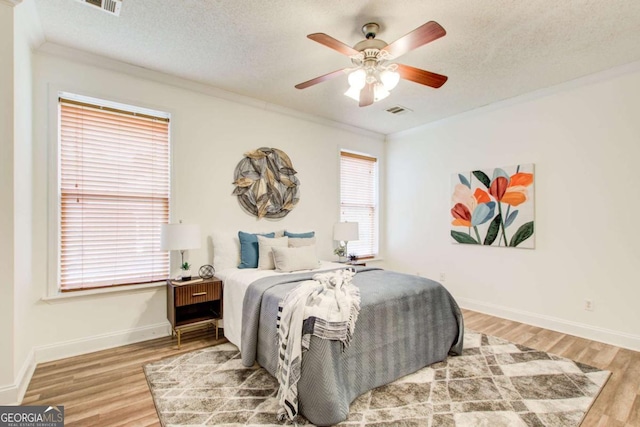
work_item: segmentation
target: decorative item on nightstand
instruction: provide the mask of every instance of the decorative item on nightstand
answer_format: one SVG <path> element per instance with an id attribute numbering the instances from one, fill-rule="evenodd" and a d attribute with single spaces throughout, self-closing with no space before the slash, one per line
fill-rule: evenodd
<path id="1" fill-rule="evenodd" d="M 204 265 L 200 267 L 199 272 L 199 276 L 204 279 L 208 279 L 212 278 L 215 274 L 215 268 L 211 265 Z"/>
<path id="2" fill-rule="evenodd" d="M 161 224 L 161 250 L 169 250 L 167 251 L 178 250 L 181 254 L 181 261 L 180 265 L 183 272 L 182 276 L 184 281 L 191 279 L 190 264 L 184 261 L 184 251 L 190 249 L 198 249 L 201 245 L 201 235 L 199 225 L 185 224 L 181 222 L 177 224 Z"/>
<path id="3" fill-rule="evenodd" d="M 338 256 L 339 258 L 338 262 L 344 262 L 347 260 L 346 253 L 346 248 L 345 246 L 341 244 L 341 245 L 334 249 L 334 254 Z"/>
<path id="4" fill-rule="evenodd" d="M 191 272 L 191 266 L 188 262 L 184 262 L 181 266 L 182 274 L 182 280 L 185 281 L 191 280 L 192 275 Z"/>
<path id="5" fill-rule="evenodd" d="M 340 222 L 334 224 L 333 235 L 334 240 L 341 242 L 338 247 L 334 251 L 335 254 L 339 256 L 339 261 L 343 262 L 347 260 L 347 245 L 349 241 L 354 241 L 359 240 L 359 223 L 355 222 Z"/>

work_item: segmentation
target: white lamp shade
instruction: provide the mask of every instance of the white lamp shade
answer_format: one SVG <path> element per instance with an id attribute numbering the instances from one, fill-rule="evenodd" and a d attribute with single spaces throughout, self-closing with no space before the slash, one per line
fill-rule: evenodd
<path id="1" fill-rule="evenodd" d="M 355 241 L 359 240 L 359 223 L 355 222 L 340 222 L 334 224 L 333 235 L 334 240 L 339 241 Z"/>
<path id="2" fill-rule="evenodd" d="M 350 73 L 348 77 L 348 81 L 351 87 L 355 88 L 356 90 L 360 90 L 364 87 L 366 83 L 366 79 L 367 75 L 364 69 L 360 68 Z"/>
<path id="3" fill-rule="evenodd" d="M 199 225 L 185 224 L 180 223 L 178 224 L 161 224 L 161 250 L 178 250 L 197 249 L 201 247 L 201 234 Z"/>
<path id="4" fill-rule="evenodd" d="M 359 89 L 353 86 L 352 86 L 343 94 L 345 95 L 356 101 L 359 101 L 361 89 Z"/>
<path id="5" fill-rule="evenodd" d="M 400 79 L 400 74 L 394 71 L 385 70 L 380 73 L 380 78 L 386 90 L 390 91 L 396 87 Z"/>

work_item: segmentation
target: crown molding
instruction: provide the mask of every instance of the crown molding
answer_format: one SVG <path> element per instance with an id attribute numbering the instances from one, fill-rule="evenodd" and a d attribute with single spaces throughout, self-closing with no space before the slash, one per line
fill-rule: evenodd
<path id="1" fill-rule="evenodd" d="M 387 139 L 410 135 L 420 132 L 426 129 L 437 128 L 443 124 L 478 116 L 485 113 L 520 104 L 593 84 L 613 79 L 628 74 L 640 72 L 640 60 L 617 66 L 611 68 L 557 84 L 549 87 L 543 88 L 519 95 L 460 113 L 404 130 L 392 133 L 387 135 Z"/>
<path id="2" fill-rule="evenodd" d="M 2 3 L 6 4 L 10 6 L 15 6 L 22 2 L 22 0 L 0 0 L 0 3 Z"/>
<path id="3" fill-rule="evenodd" d="M 334 128 L 344 129 L 350 132 L 374 138 L 384 142 L 384 135 L 380 133 L 301 112 L 290 108 L 273 104 L 246 96 L 237 94 L 208 85 L 128 63 L 51 42 L 46 42 L 37 48 L 37 52 L 91 65 L 145 79 L 193 91 L 226 100 L 281 114 L 287 115 L 311 122 Z"/>

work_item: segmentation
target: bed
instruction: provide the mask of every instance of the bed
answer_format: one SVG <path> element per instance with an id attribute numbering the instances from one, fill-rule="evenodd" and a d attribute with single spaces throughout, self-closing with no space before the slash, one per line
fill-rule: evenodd
<path id="1" fill-rule="evenodd" d="M 242 351 L 241 335 L 242 327 L 242 313 L 244 296 L 251 283 L 266 277 L 278 276 L 282 277 L 294 273 L 280 273 L 273 270 L 263 270 L 255 268 L 245 269 L 240 269 L 233 267 L 216 272 L 216 277 L 220 278 L 224 283 L 223 304 L 224 334 L 227 339 Z M 316 272 L 325 271 L 340 268 L 345 268 L 343 264 L 326 261 L 319 261 L 319 267 L 314 270 L 308 270 Z"/>
<path id="2" fill-rule="evenodd" d="M 425 278 L 369 267 L 355 267 L 357 273 L 352 280 L 361 292 L 361 310 L 350 345 L 343 351 L 341 343 L 312 337 L 310 348 L 303 356 L 301 380 L 298 384 L 299 411 L 311 422 L 318 425 L 331 425 L 345 420 L 349 412 L 349 404 L 362 393 L 416 371 L 423 367 L 445 359 L 448 354 L 458 355 L 462 353 L 463 322 L 461 313 L 455 301 L 446 289 L 438 283 Z M 243 365 L 250 366 L 257 362 L 275 376 L 278 357 L 276 320 L 279 301 L 301 281 L 311 279 L 316 272 L 346 267 L 341 264 L 322 262 L 317 270 L 289 273 L 278 273 L 274 270 L 244 269 L 225 269 L 215 274 L 224 281 L 224 314 L 225 336 L 241 350 Z"/>

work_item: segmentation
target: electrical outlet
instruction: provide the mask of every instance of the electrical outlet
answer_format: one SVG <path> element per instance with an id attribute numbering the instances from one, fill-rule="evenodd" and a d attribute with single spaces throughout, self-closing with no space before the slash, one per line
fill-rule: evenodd
<path id="1" fill-rule="evenodd" d="M 445 282 L 446 280 L 446 274 L 443 272 L 441 272 L 440 275 L 440 280 L 441 282 Z"/>
<path id="2" fill-rule="evenodd" d="M 585 299 L 584 302 L 584 310 L 589 311 L 593 311 L 594 309 L 593 305 L 593 301 L 590 299 Z"/>

